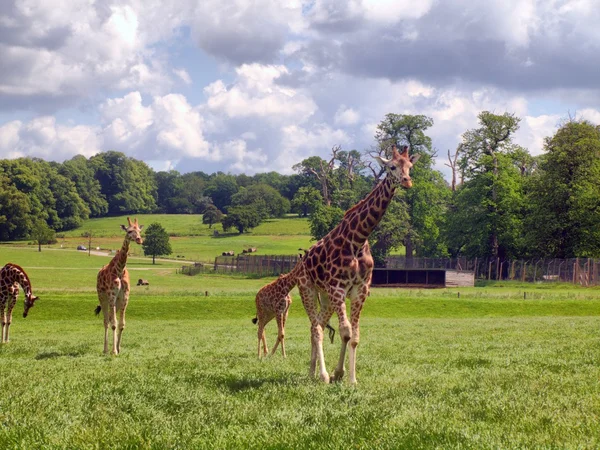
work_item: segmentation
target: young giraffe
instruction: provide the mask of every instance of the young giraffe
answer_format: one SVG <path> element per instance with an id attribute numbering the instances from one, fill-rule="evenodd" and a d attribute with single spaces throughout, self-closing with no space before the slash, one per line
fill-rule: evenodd
<path id="1" fill-rule="evenodd" d="M 130 285 L 129 275 L 126 266 L 130 242 L 135 241 L 138 245 L 143 243 L 140 233 L 144 225 L 139 225 L 137 219 L 132 223 L 128 216 L 128 226 L 120 225 L 126 234 L 122 247 L 108 264 L 99 271 L 97 278 L 97 291 L 100 304 L 95 311 L 97 315 L 103 310 L 105 331 L 104 340 L 104 353 L 108 353 L 108 329 L 109 323 L 113 331 L 113 343 L 112 354 L 119 354 L 122 334 L 125 324 L 125 312 L 129 301 Z M 118 330 L 116 316 L 119 311 Z"/>
<path id="2" fill-rule="evenodd" d="M 272 350 L 271 355 L 275 353 L 277 347 L 281 342 L 282 356 L 286 358 L 284 340 L 285 330 L 285 325 L 292 299 L 289 293 L 297 283 L 297 277 L 298 273 L 301 269 L 301 260 L 304 255 L 300 255 L 300 259 L 294 268 L 289 273 L 280 275 L 279 278 L 261 288 L 258 292 L 255 299 L 257 312 L 256 316 L 252 321 L 255 325 L 258 321 L 258 358 L 261 359 L 261 341 L 262 343 L 264 356 L 268 356 L 268 351 L 265 334 L 265 326 L 274 318 L 276 319 L 278 328 L 278 335 L 277 340 Z M 329 330 L 330 339 L 333 341 L 335 331 L 328 322 L 326 326 Z"/>
<path id="3" fill-rule="evenodd" d="M 409 157 L 407 145 L 400 154 L 394 144 L 392 148 L 392 159 L 377 158 L 387 174 L 386 178 L 379 182 L 369 195 L 345 213 L 343 220 L 329 233 L 309 249 L 303 261 L 303 269 L 298 276 L 298 286 L 303 304 L 311 322 L 311 360 L 309 372 L 310 376 L 314 376 L 316 363 L 318 359 L 321 380 L 329 383 L 330 377 L 325 368 L 322 342 L 323 338 L 323 324 L 328 322 L 333 312 L 337 313 L 339 321 L 339 329 L 342 342 L 338 364 L 330 380 L 335 381 L 341 380 L 344 374 L 344 361 L 348 342 L 350 342 L 349 361 L 349 383 L 356 384 L 356 352 L 359 341 L 359 318 L 364 303 L 369 293 L 373 267 L 373 261 L 367 239 L 382 218 L 398 186 L 409 188 L 413 186 L 409 171 L 420 155 Z M 345 300 L 347 296 L 351 301 L 351 321 L 347 317 Z M 319 292 L 323 294 L 323 304 L 317 308 Z"/>
<path id="4" fill-rule="evenodd" d="M 5 343 L 9 342 L 9 328 L 12 322 L 12 312 L 16 304 L 19 291 L 19 286 L 21 286 L 25 294 L 23 318 L 27 317 L 30 308 L 34 306 L 34 302 L 39 298 L 33 295 L 31 283 L 27 274 L 20 266 L 8 262 L 0 271 L 0 314 L 2 327 L 0 338 L 0 343 Z"/>

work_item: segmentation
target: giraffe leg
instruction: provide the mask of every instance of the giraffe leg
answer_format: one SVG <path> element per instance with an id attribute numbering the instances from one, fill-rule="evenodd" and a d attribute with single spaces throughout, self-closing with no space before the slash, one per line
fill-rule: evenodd
<path id="1" fill-rule="evenodd" d="M 117 309 L 119 313 L 118 325 L 117 332 L 117 342 L 116 346 L 117 354 L 121 353 L 121 341 L 123 330 L 125 327 L 125 314 L 129 299 L 129 285 L 123 281 L 121 294 L 117 300 Z"/>
<path id="2" fill-rule="evenodd" d="M 317 310 L 318 298 L 316 289 L 312 286 L 308 285 L 299 285 L 299 289 L 303 305 L 311 322 L 311 358 L 309 372 L 309 377 L 315 377 L 316 362 L 319 361 L 320 379 L 328 384 L 330 379 L 326 369 L 325 364 L 322 344 L 323 336 L 323 332 L 319 317 Z"/>
<path id="3" fill-rule="evenodd" d="M 344 365 L 347 346 L 351 338 L 351 324 L 347 317 L 346 311 L 345 298 L 346 294 L 343 289 L 331 289 L 329 296 L 331 304 L 338 316 L 339 322 L 339 329 L 341 341 L 341 345 L 340 354 L 337 365 L 332 378 L 332 381 L 340 381 L 343 377 L 345 372 Z"/>
<path id="4" fill-rule="evenodd" d="M 268 349 L 266 341 L 265 330 L 266 323 L 263 323 L 263 321 L 259 319 L 258 328 L 258 358 L 261 359 L 261 342 L 262 344 L 263 350 L 262 355 L 267 357 L 268 353 Z"/>
<path id="5" fill-rule="evenodd" d="M 285 351 L 283 345 L 283 339 L 284 333 L 283 326 L 283 319 L 282 315 L 277 314 L 276 319 L 278 330 L 278 334 L 276 342 L 271 352 L 271 356 L 274 355 L 279 344 L 280 343 L 282 344 L 283 354 L 284 358 L 285 356 Z"/>
<path id="6" fill-rule="evenodd" d="M 12 322 L 12 313 L 17 301 L 18 294 L 18 290 L 14 293 L 13 293 L 9 300 L 6 316 L 5 321 L 6 325 L 5 332 L 5 337 L 4 342 L 7 343 L 10 341 L 9 334 L 9 329 Z"/>
<path id="7" fill-rule="evenodd" d="M 291 298 L 290 296 L 289 302 L 286 307 L 286 309 L 282 318 L 281 340 L 282 352 L 284 358 L 286 358 L 285 348 L 284 337 L 284 331 L 289 311 L 289 307 L 291 303 Z"/>
<path id="8" fill-rule="evenodd" d="M 358 295 L 354 298 L 352 298 L 351 305 L 351 316 L 352 336 L 350 341 L 349 358 L 349 384 L 357 384 L 356 375 L 356 353 L 360 338 L 359 318 L 365 301 L 369 294 L 369 290 L 368 285 L 363 285 L 360 289 Z"/>
<path id="9" fill-rule="evenodd" d="M 0 293 L 0 320 L 1 326 L 0 343 L 4 343 L 5 341 L 5 332 L 6 320 L 5 309 L 7 301 L 7 296 L 4 296 L 6 295 Z"/>

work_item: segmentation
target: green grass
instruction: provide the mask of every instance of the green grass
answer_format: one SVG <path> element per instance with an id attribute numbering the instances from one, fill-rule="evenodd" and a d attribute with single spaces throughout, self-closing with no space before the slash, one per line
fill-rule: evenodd
<path id="1" fill-rule="evenodd" d="M 259 362 L 256 358 L 256 328 L 249 321 L 255 314 L 254 294 L 268 279 L 248 279 L 215 275 L 190 277 L 176 274 L 173 265 L 152 266 L 142 260 L 128 263 L 131 273 L 152 280 L 149 287 L 133 287 L 121 356 L 102 356 L 103 321 L 92 313 L 97 303 L 94 286 L 96 272 L 106 259 L 67 251 L 35 251 L 0 247 L 0 256 L 31 268 L 30 275 L 40 301 L 25 320 L 20 316 L 23 306 L 21 297 L 11 329 L 12 342 L 0 346 L 0 448 L 468 448 L 598 448 L 600 440 L 600 288 L 515 284 L 464 289 L 419 290 L 374 289 L 363 310 L 357 368 L 358 386 L 322 384 L 308 378 L 309 326 L 296 291 L 286 332 L 287 360 L 279 355 Z M 327 367 L 333 369 L 339 350 L 339 337 L 334 344 L 324 343 Z M 272 346 L 276 331 L 273 322 L 267 328 L 267 340 Z"/>

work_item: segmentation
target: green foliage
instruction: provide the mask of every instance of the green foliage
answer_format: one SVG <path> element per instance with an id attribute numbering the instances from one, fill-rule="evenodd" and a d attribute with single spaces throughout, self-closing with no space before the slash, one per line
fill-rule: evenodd
<path id="1" fill-rule="evenodd" d="M 579 257 L 600 257 L 600 129 L 586 121 L 569 121 L 562 126 L 553 137 L 547 139 L 545 143 L 546 152 L 540 160 L 539 167 L 532 178 L 527 198 L 528 212 L 526 220 L 527 242 L 531 253 L 535 256 L 564 258 Z"/>
<path id="2" fill-rule="evenodd" d="M 306 217 L 314 212 L 317 207 L 322 204 L 323 198 L 318 190 L 310 186 L 306 186 L 298 189 L 291 203 L 293 210 L 299 213 L 302 217 Z"/>
<path id="3" fill-rule="evenodd" d="M 401 197 L 403 193 L 398 193 L 392 199 L 382 219 L 369 238 L 371 245 L 371 251 L 376 267 L 385 267 L 385 257 L 389 255 L 392 250 L 400 248 L 403 244 L 406 236 L 410 228 L 408 211 L 405 200 Z"/>
<path id="4" fill-rule="evenodd" d="M 517 130 L 520 119 L 509 113 L 497 115 L 485 111 L 479 114 L 480 127 L 464 133 L 461 147 L 463 156 L 461 164 L 466 176 L 464 184 L 457 189 L 454 201 L 448 219 L 447 235 L 451 254 L 464 254 L 471 257 L 491 256 L 503 259 L 517 257 L 522 251 L 524 192 L 524 179 L 518 166 L 523 158 L 523 150 L 512 143 L 512 136 Z"/>
<path id="5" fill-rule="evenodd" d="M 105 215 L 108 211 L 108 203 L 101 191 L 101 186 L 99 182 L 95 177 L 95 172 L 90 161 L 81 155 L 77 155 L 70 160 L 65 161 L 59 168 L 59 172 L 74 183 L 78 194 L 85 203 L 90 212 L 90 217 L 99 217 Z"/>
<path id="6" fill-rule="evenodd" d="M 144 162 L 131 158 L 120 152 L 111 151 L 95 155 L 90 159 L 90 163 L 95 172 L 95 178 L 99 181 L 102 193 L 107 200 L 109 213 L 114 214 L 150 212 L 156 209 L 156 192 L 157 188 L 154 173 Z"/>
<path id="7" fill-rule="evenodd" d="M 443 232 L 447 208 L 451 194 L 441 172 L 433 169 L 433 150 L 431 138 L 425 133 L 433 124 L 433 119 L 423 115 L 410 115 L 388 114 L 378 126 L 376 134 L 381 153 L 391 157 L 388 153 L 391 144 L 408 145 L 411 153 L 422 155 L 410 171 L 414 186 L 401 195 L 405 205 L 405 213 L 387 216 L 385 225 L 388 230 L 394 226 L 405 233 L 403 237 L 407 257 L 412 257 L 415 250 L 417 256 L 426 257 L 445 256 L 447 248 Z M 373 246 L 376 250 L 376 261 L 381 264 L 381 258 L 398 246 L 398 232 L 391 233 L 387 231 L 379 234 L 383 240 L 380 244 L 373 239 Z"/>
<path id="8" fill-rule="evenodd" d="M 28 234 L 32 226 L 31 217 L 31 205 L 29 197 L 12 183 L 10 178 L 2 173 L 2 169 L 0 167 L 0 240 L 12 240 L 22 238 Z"/>
<path id="9" fill-rule="evenodd" d="M 213 224 L 221 222 L 223 218 L 223 214 L 217 207 L 213 205 L 209 205 L 205 210 L 202 219 L 202 223 L 210 225 L 209 226 L 211 229 Z"/>
<path id="10" fill-rule="evenodd" d="M 231 204 L 233 207 L 246 206 L 250 206 L 257 211 L 261 219 L 265 219 L 271 217 L 281 217 L 290 210 L 290 202 L 285 198 L 274 188 L 266 184 L 261 183 L 251 185 L 247 188 L 243 188 L 231 197 Z"/>
<path id="11" fill-rule="evenodd" d="M 43 245 L 52 244 L 56 243 L 56 235 L 55 231 L 48 226 L 47 223 L 41 220 L 37 220 L 35 224 L 33 225 L 30 237 L 32 239 L 38 244 L 38 251 L 41 252 L 41 246 Z"/>
<path id="12" fill-rule="evenodd" d="M 222 221 L 223 230 L 227 232 L 230 228 L 236 228 L 239 232 L 241 234 L 251 229 L 257 227 L 261 221 L 260 213 L 252 206 L 233 206 L 228 209 L 226 217 Z"/>
<path id="13" fill-rule="evenodd" d="M 318 240 L 325 236 L 330 231 L 341 222 L 344 215 L 344 211 L 338 207 L 332 206 L 319 205 L 311 215 L 309 219 L 311 235 L 312 235 L 313 239 Z"/>
<path id="14" fill-rule="evenodd" d="M 238 192 L 239 189 L 234 176 L 220 173 L 211 179 L 204 193 L 211 198 L 214 205 L 221 211 L 225 210 L 231 203 L 231 199 L 234 194 Z"/>
<path id="15" fill-rule="evenodd" d="M 143 244 L 142 245 L 145 256 L 152 256 L 154 265 L 156 256 L 166 255 L 170 255 L 172 252 L 168 234 L 161 224 L 157 223 L 150 224 L 145 232 Z"/>

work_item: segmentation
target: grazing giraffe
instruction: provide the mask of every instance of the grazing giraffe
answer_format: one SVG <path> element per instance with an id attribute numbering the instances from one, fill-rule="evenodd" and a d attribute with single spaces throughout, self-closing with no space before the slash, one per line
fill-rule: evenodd
<path id="1" fill-rule="evenodd" d="M 119 354 L 122 334 L 125 324 L 125 312 L 128 304 L 130 291 L 130 280 L 126 265 L 130 242 L 134 241 L 138 244 L 142 244 L 143 240 L 140 235 L 143 225 L 139 225 L 137 219 L 132 223 L 128 216 L 128 226 L 120 225 L 126 234 L 122 247 L 115 255 L 111 261 L 99 271 L 97 278 L 97 291 L 100 305 L 95 310 L 97 315 L 103 310 L 105 331 L 104 340 L 104 353 L 108 353 L 108 329 L 109 323 L 113 331 L 113 343 L 112 354 Z M 117 331 L 117 312 L 119 313 L 118 326 Z"/>
<path id="2" fill-rule="evenodd" d="M 317 359 L 318 360 L 321 380 L 329 383 L 330 377 L 325 368 L 322 342 L 323 338 L 323 324 L 328 322 L 334 312 L 338 314 L 340 335 L 342 341 L 339 361 L 330 381 L 340 381 L 344 374 L 344 363 L 347 346 L 350 341 L 349 360 L 349 383 L 356 384 L 356 352 L 359 341 L 359 320 L 361 311 L 369 291 L 374 263 L 367 239 L 382 218 L 398 186 L 409 188 L 413 186 L 409 170 L 420 155 L 409 157 L 407 145 L 399 153 L 395 145 L 392 148 L 392 159 L 377 158 L 387 174 L 385 178 L 377 184 L 370 194 L 346 212 L 341 222 L 331 231 L 308 250 L 302 262 L 303 269 L 298 276 L 298 286 L 303 304 L 311 322 L 311 345 L 312 349 L 309 375 L 314 377 Z M 347 317 L 345 300 L 347 296 L 351 301 L 351 321 Z M 322 306 L 318 307 L 319 293 L 324 294 Z"/>
<path id="3" fill-rule="evenodd" d="M 1 343 L 9 342 L 9 328 L 12 322 L 12 312 L 16 304 L 20 285 L 25 294 L 23 318 L 27 317 L 30 308 L 34 306 L 34 301 L 39 298 L 33 295 L 31 283 L 27 274 L 20 266 L 8 262 L 0 271 L 0 314 L 2 326 L 0 338 Z"/>
<path id="4" fill-rule="evenodd" d="M 278 329 L 278 335 L 277 340 L 272 350 L 271 355 L 275 353 L 277 347 L 281 342 L 282 356 L 286 358 L 284 341 L 285 329 L 285 325 L 292 299 L 289 293 L 297 283 L 297 275 L 301 267 L 302 254 L 300 260 L 293 269 L 289 273 L 279 275 L 279 278 L 266 285 L 259 290 L 255 299 L 257 312 L 256 317 L 251 321 L 255 324 L 258 324 L 258 358 L 261 359 L 261 341 L 263 345 L 263 352 L 264 356 L 268 356 L 268 351 L 264 328 L 274 318 L 276 318 Z M 328 323 L 326 326 L 329 330 L 330 339 L 333 341 L 335 331 Z"/>

